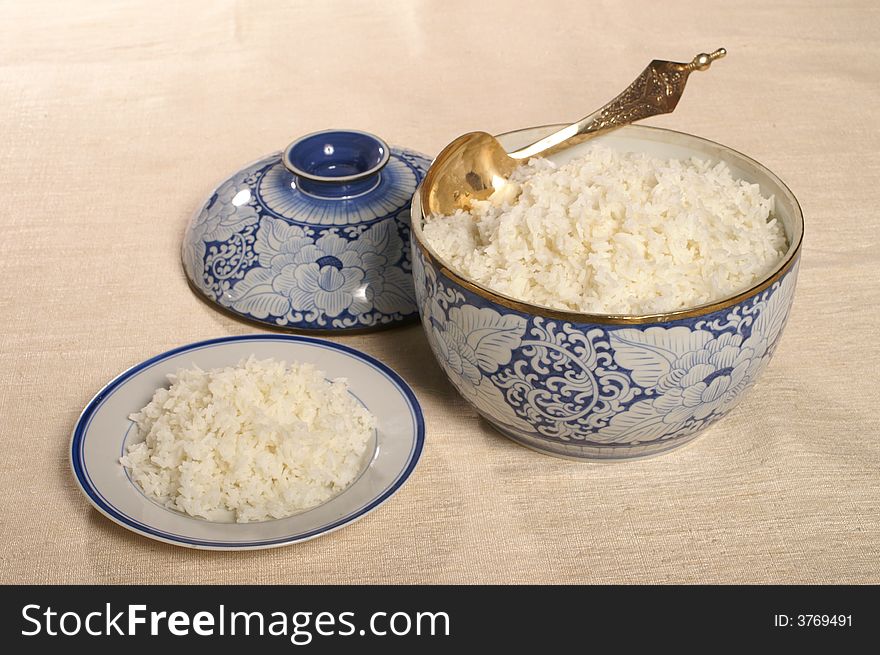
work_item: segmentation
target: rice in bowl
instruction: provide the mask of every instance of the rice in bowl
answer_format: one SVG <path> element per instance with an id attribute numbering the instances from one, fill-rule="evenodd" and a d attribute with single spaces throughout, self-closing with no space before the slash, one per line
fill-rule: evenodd
<path id="1" fill-rule="evenodd" d="M 773 216 L 774 197 L 763 197 L 758 185 L 735 179 L 725 163 L 712 164 L 702 159 L 664 159 L 641 153 L 625 153 L 594 144 L 584 155 L 559 166 L 546 159 L 535 159 L 515 170 L 509 184 L 489 199 L 451 216 L 427 216 L 421 229 L 424 240 L 442 260 L 463 277 L 490 290 L 530 304 L 583 314 L 644 315 L 671 312 L 721 300 L 747 289 L 772 272 L 786 252 L 787 242 L 783 227 Z"/>
<path id="2" fill-rule="evenodd" d="M 252 522 L 283 518 L 325 502 L 349 486 L 360 473 L 376 426 L 376 419 L 349 391 L 345 379 L 329 380 L 311 364 L 258 360 L 252 357 L 236 366 L 209 370 L 184 369 L 169 377 L 171 387 L 158 389 L 149 404 L 130 417 L 137 425 L 137 435 L 120 460 L 132 479 L 147 496 L 169 508 L 212 521 Z"/>

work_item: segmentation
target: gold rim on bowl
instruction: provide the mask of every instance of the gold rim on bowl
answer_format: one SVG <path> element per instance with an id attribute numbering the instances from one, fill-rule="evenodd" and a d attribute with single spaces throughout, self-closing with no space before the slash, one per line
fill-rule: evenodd
<path id="1" fill-rule="evenodd" d="M 732 148 L 704 138 L 678 131 L 644 125 L 629 125 L 619 131 L 643 132 L 647 135 L 665 134 L 678 135 L 703 143 L 725 152 L 731 153 L 766 176 L 781 189 L 794 210 L 794 219 L 800 228 L 797 241 L 792 244 L 792 236 L 788 234 L 789 246 L 786 254 L 772 271 L 749 289 L 718 301 L 671 312 L 639 315 L 627 314 L 596 314 L 573 312 L 527 303 L 499 293 L 463 278 L 452 269 L 421 239 L 421 227 L 424 216 L 420 200 L 420 184 L 414 195 L 412 203 L 412 234 L 424 257 L 432 262 L 439 270 L 442 275 L 458 285 L 496 304 L 524 313 L 577 323 L 614 324 L 636 324 L 661 323 L 711 314 L 732 307 L 770 287 L 787 273 L 798 259 L 803 241 L 804 223 L 802 210 L 795 196 L 781 179 L 759 162 Z M 498 137 L 531 130 L 558 128 L 563 124 L 553 124 L 500 133 Z"/>

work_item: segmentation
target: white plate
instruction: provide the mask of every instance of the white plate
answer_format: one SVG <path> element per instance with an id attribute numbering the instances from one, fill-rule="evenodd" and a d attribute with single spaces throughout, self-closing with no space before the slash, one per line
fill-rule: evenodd
<path id="1" fill-rule="evenodd" d="M 316 338 L 284 335 L 255 335 L 215 339 L 187 345 L 159 355 L 129 369 L 110 382 L 87 405 L 76 424 L 71 441 L 71 463 L 76 480 L 89 501 L 108 518 L 137 533 L 164 542 L 192 548 L 222 550 L 255 549 L 277 547 L 314 538 L 356 521 L 383 503 L 399 489 L 412 472 L 420 456 L 424 440 L 424 422 L 420 406 L 411 388 L 391 368 L 353 348 Z M 167 374 L 196 365 L 204 369 L 233 365 L 250 355 L 286 361 L 311 362 L 331 379 L 343 377 L 349 380 L 350 390 L 378 419 L 377 429 L 363 472 L 346 490 L 317 507 L 283 519 L 242 524 L 209 522 L 171 510 L 146 497 L 118 463 L 127 439 L 135 434 L 128 416 L 147 404 L 158 387 L 167 385 Z"/>

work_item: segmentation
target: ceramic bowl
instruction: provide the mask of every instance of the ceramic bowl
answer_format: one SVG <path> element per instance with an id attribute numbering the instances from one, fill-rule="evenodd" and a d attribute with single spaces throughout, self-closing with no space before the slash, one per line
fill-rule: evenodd
<path id="1" fill-rule="evenodd" d="M 415 287 L 423 326 L 437 361 L 458 391 L 499 431 L 521 444 L 547 454 L 577 459 L 616 460 L 654 455 L 684 445 L 731 410 L 760 376 L 777 346 L 792 305 L 803 232 L 803 216 L 795 197 L 779 178 L 757 162 L 729 148 L 692 135 L 643 126 L 628 126 L 593 140 L 608 147 L 669 158 L 695 157 L 726 162 L 735 176 L 760 185 L 763 194 L 775 195 L 775 215 L 783 224 L 790 246 L 775 269 L 751 289 L 725 300 L 687 310 L 652 316 L 614 316 L 579 314 L 530 305 L 490 291 L 452 272 L 422 239 L 421 227 L 424 217 L 417 193 L 414 199 L 412 241 Z M 499 140 L 509 150 L 530 143 L 560 126 L 543 126 L 500 135 Z M 590 145 L 585 143 L 551 157 L 560 164 L 584 152 Z"/>
<path id="2" fill-rule="evenodd" d="M 375 135 L 353 130 L 330 130 L 303 136 L 281 152 L 273 153 L 237 172 L 214 190 L 189 223 L 182 245 L 183 266 L 192 288 L 214 305 L 241 318 L 270 327 L 298 331 L 331 333 L 373 330 L 417 318 L 409 250 L 410 199 L 431 162 L 425 155 L 408 149 L 390 147 Z"/>

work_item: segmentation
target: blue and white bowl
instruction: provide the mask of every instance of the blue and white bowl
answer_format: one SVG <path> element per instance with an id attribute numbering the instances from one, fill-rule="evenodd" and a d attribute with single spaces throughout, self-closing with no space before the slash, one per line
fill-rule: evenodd
<path id="1" fill-rule="evenodd" d="M 757 162 L 722 145 L 686 134 L 642 126 L 628 126 L 594 140 L 608 147 L 669 158 L 697 157 L 726 162 L 735 176 L 760 185 L 763 194 L 775 195 L 775 215 L 784 226 L 790 247 L 775 270 L 749 290 L 719 302 L 667 314 L 644 316 L 583 315 L 527 304 L 486 289 L 451 271 L 423 240 L 421 230 L 424 217 L 417 193 L 413 203 L 413 269 L 422 323 L 436 359 L 460 394 L 502 433 L 521 444 L 547 454 L 577 459 L 616 460 L 654 455 L 684 445 L 732 409 L 763 372 L 777 346 L 792 305 L 803 233 L 803 214 L 794 196 L 781 180 Z M 545 126 L 504 134 L 498 139 L 509 150 L 535 141 L 560 126 Z M 589 142 L 550 157 L 560 164 L 584 152 Z"/>
<path id="2" fill-rule="evenodd" d="M 415 151 L 391 147 L 374 135 L 351 130 L 331 130 L 303 136 L 286 148 L 249 165 L 223 182 L 190 221 L 182 246 L 183 265 L 191 286 L 211 303 L 239 317 L 276 328 L 321 332 L 364 331 L 386 327 L 417 317 L 409 248 L 410 199 L 430 164 L 429 158 Z"/>

